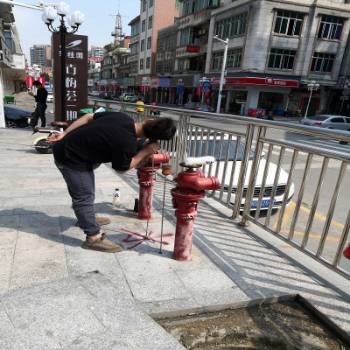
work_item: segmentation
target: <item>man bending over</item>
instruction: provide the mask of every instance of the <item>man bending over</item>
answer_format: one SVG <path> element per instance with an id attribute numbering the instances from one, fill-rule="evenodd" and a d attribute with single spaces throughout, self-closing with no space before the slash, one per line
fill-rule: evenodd
<path id="1" fill-rule="evenodd" d="M 95 190 L 94 170 L 102 163 L 112 162 L 112 168 L 117 171 L 127 171 L 137 166 L 140 162 L 156 152 L 159 148 L 158 140 L 171 140 L 176 132 L 176 127 L 172 119 L 168 118 L 147 121 L 140 123 L 135 123 L 132 118 L 121 112 L 103 112 L 102 113 L 88 114 L 75 121 L 61 134 L 50 137 L 49 141 L 54 143 L 53 150 L 56 165 L 62 174 L 72 200 L 72 207 L 78 220 L 78 225 L 86 235 L 86 241 L 82 244 L 82 248 L 114 253 L 121 250 L 120 246 L 107 239 L 96 220 L 94 208 Z M 147 138 L 150 142 L 139 151 L 137 151 L 137 142 L 138 138 Z"/>

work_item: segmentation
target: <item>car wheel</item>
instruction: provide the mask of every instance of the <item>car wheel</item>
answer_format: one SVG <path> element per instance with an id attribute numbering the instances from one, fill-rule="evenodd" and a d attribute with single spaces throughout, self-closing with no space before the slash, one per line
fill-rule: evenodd
<path id="1" fill-rule="evenodd" d="M 17 124 L 15 122 L 11 120 L 7 120 L 6 123 L 6 127 L 9 128 L 16 128 L 17 126 Z"/>
<path id="2" fill-rule="evenodd" d="M 43 154 L 48 154 L 52 153 L 52 148 L 50 143 L 45 139 L 41 139 L 35 144 L 35 148 L 38 153 Z"/>

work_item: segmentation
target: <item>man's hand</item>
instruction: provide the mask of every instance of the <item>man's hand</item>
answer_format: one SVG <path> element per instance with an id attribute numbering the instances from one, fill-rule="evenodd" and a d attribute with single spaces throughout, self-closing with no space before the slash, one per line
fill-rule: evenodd
<path id="1" fill-rule="evenodd" d="M 48 137 L 47 140 L 48 142 L 53 143 L 57 142 L 62 139 L 65 135 L 65 134 L 63 131 L 62 133 L 56 134 L 53 135 Z"/>
<path id="2" fill-rule="evenodd" d="M 157 152 L 160 148 L 160 144 L 157 142 L 152 142 L 154 143 L 150 143 L 146 145 L 143 149 L 147 155 L 151 155 Z"/>

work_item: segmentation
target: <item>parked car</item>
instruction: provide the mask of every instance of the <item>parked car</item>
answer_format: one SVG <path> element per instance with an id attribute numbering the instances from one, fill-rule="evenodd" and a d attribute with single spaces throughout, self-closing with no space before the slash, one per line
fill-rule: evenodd
<path id="1" fill-rule="evenodd" d="M 52 91 L 50 92 L 48 92 L 47 101 L 48 103 L 52 103 L 54 100 L 54 96 Z"/>
<path id="2" fill-rule="evenodd" d="M 350 131 L 350 117 L 343 116 L 337 115 L 321 114 L 319 115 L 309 116 L 304 118 L 300 121 L 301 123 L 302 124 L 312 126 L 317 126 L 330 129 L 334 129 L 346 131 Z"/>
<path id="3" fill-rule="evenodd" d="M 122 102 L 125 102 L 134 103 L 138 100 L 138 96 L 135 95 L 130 93 L 123 93 L 116 99 Z"/>
<path id="4" fill-rule="evenodd" d="M 92 91 L 87 94 L 90 96 L 95 97 L 99 97 L 100 93 L 99 91 Z"/>
<path id="5" fill-rule="evenodd" d="M 221 138 L 214 139 L 210 136 L 209 141 L 205 139 L 203 141 L 197 140 L 191 140 L 188 145 L 187 150 L 188 155 L 197 157 L 207 155 L 213 155 L 217 161 L 210 166 L 206 166 L 204 170 L 205 175 L 217 175 L 218 179 L 224 186 L 224 199 L 227 195 L 230 187 L 231 193 L 230 203 L 234 204 L 237 191 L 240 170 L 244 152 L 244 143 L 237 144 L 236 140 L 229 141 L 226 136 L 221 142 Z M 273 186 L 275 177 L 277 170 L 277 165 L 270 161 L 265 186 L 262 190 L 263 177 L 266 164 L 266 160 L 263 153 L 259 163 L 259 166 L 250 209 L 254 212 L 257 208 L 260 194 L 263 190 L 263 195 L 261 205 L 261 210 L 266 210 L 268 209 L 272 199 Z M 288 173 L 284 169 L 280 169 L 275 195 L 273 200 L 272 209 L 277 209 L 281 207 L 287 190 Z M 243 210 L 245 202 L 254 155 L 250 153 L 243 191 L 243 196 L 240 207 Z M 294 195 L 295 187 L 292 182 L 286 197 L 288 203 Z M 234 159 L 235 151 L 238 146 L 237 161 L 235 166 L 233 179 L 231 180 L 231 173 L 234 166 Z M 229 146 L 226 171 L 225 173 L 225 162 L 227 149 Z M 208 172 L 211 167 L 211 173 Z M 232 186 L 229 185 L 232 180 Z"/>
<path id="6" fill-rule="evenodd" d="M 5 122 L 7 127 L 12 128 L 20 127 L 21 128 L 28 127 L 29 125 L 30 120 L 31 116 L 31 112 L 22 109 L 14 106 L 10 106 L 6 105 L 4 106 L 5 118 Z"/>

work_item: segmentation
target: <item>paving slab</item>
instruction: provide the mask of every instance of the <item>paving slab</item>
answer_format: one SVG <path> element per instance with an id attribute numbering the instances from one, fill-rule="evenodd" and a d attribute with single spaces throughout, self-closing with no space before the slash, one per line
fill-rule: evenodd
<path id="1" fill-rule="evenodd" d="M 93 295 L 104 293 L 106 298 L 121 300 L 148 314 L 192 309 L 215 305 L 240 303 L 273 296 L 299 293 L 346 331 L 350 333 L 350 283 L 311 260 L 282 241 L 254 225 L 244 229 L 231 221 L 231 211 L 209 198 L 200 204 L 195 226 L 193 257 L 191 262 L 179 262 L 172 259 L 174 236 L 166 236 L 163 254 L 159 254 L 159 246 L 163 180 L 159 176 L 154 189 L 153 216 L 149 223 L 148 231 L 154 240 L 137 240 L 146 230 L 146 222 L 138 220 L 133 210 L 134 200 L 139 194 L 135 171 L 122 175 L 114 173 L 108 166 L 102 166 L 96 170 L 96 213 L 110 217 L 113 223 L 103 228 L 110 238 L 124 247 L 124 251 L 117 254 L 107 254 L 80 249 L 84 236 L 76 223 L 64 182 L 53 162 L 52 155 L 41 155 L 32 151 L 31 146 L 32 137 L 30 131 L 0 129 L 0 166 L 7 171 L 0 178 L 0 294 L 6 294 L 6 301 L 13 295 L 20 295 L 24 298 L 23 290 L 29 291 L 28 287 L 39 288 L 53 284 L 69 281 L 91 271 L 99 270 L 108 281 L 108 290 L 100 292 L 96 283 Z M 146 347 L 153 343 L 168 349 L 151 329 L 146 328 L 140 333 L 131 330 L 121 338 L 115 337 L 113 325 L 100 312 L 86 315 L 91 327 L 104 327 L 102 333 L 96 333 L 93 340 L 89 334 L 74 328 L 63 344 L 57 343 L 57 333 L 39 333 L 33 341 L 41 342 L 68 349 L 133 349 L 136 341 Z M 0 348 L 16 349 L 31 348 L 24 335 L 29 336 L 30 332 L 27 327 L 20 338 L 15 331 L 7 332 L 8 336 Z M 17 326 L 22 320 L 16 313 L 22 307 L 13 302 L 0 309 L 0 331 L 14 328 L 12 318 L 8 318 L 8 308 L 14 313 Z M 169 180 L 166 193 L 164 233 L 175 234 L 175 220 L 169 191 L 173 184 Z M 114 188 L 120 188 L 121 200 L 116 208 L 111 205 Z M 83 287 L 83 278 L 78 285 L 85 298 L 86 290 L 91 291 L 91 287 Z M 79 311 L 73 308 L 73 319 L 80 324 L 80 319 L 74 319 L 74 313 Z M 79 282 L 64 282 L 66 286 Z M 63 335 L 66 330 L 63 325 L 60 331 Z M 28 304 L 36 301 L 28 298 Z"/>
<path id="2" fill-rule="evenodd" d="M 36 349 L 118 349 L 122 346 L 126 349 L 184 349 L 172 337 L 151 318 L 137 307 L 131 298 L 129 299 L 123 297 L 123 291 L 119 292 L 119 287 L 113 284 L 100 273 L 90 273 L 80 276 L 76 276 L 41 285 L 27 289 L 21 289 L 9 295 L 3 295 L 0 299 L 0 328 L 1 332 L 0 349 L 19 349 L 23 350 Z"/>

